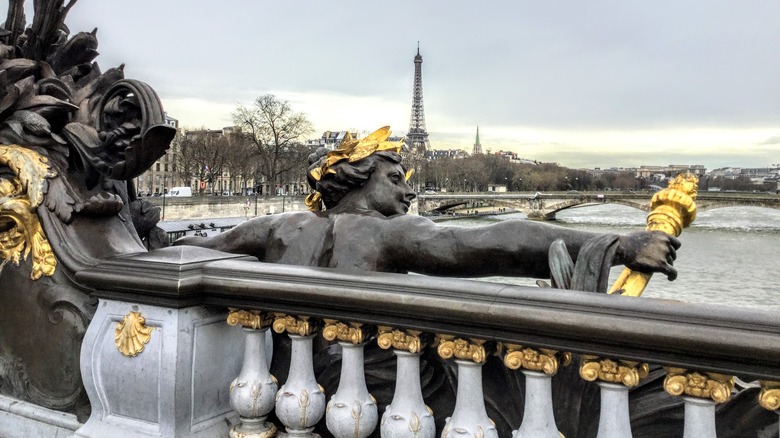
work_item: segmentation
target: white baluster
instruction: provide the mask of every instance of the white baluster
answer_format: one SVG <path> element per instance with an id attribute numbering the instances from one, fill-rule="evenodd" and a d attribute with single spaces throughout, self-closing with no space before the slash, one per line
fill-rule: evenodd
<path id="1" fill-rule="evenodd" d="M 446 438 L 462 437 L 497 438 L 498 434 L 493 421 L 487 416 L 482 387 L 482 363 L 476 363 L 472 361 L 457 359 L 456 363 L 458 367 L 458 384 L 455 407 L 452 416 L 447 419 L 441 437 Z"/>
<path id="2" fill-rule="evenodd" d="M 230 428 L 230 438 L 264 438 L 272 436 L 277 431 L 273 424 L 265 421 L 274 406 L 274 397 L 278 387 L 275 378 L 269 373 L 267 364 L 265 343 L 267 327 L 262 329 L 244 328 L 246 339 L 243 366 L 239 376 L 230 384 L 230 404 L 240 417 L 240 423 Z"/>
<path id="3" fill-rule="evenodd" d="M 313 369 L 312 346 L 313 335 L 303 336 L 290 334 L 292 345 L 290 368 L 288 379 L 278 392 L 276 398 L 276 415 L 285 426 L 287 433 L 281 433 L 279 437 L 318 437 L 319 435 L 312 433 L 315 425 L 321 420 L 325 410 L 325 395 L 321 387 L 317 384 Z"/>
<path id="4" fill-rule="evenodd" d="M 715 417 L 715 409 L 716 403 L 712 400 L 693 397 L 682 397 L 685 403 L 684 414 L 684 433 L 683 438 L 716 438 Z"/>
<path id="5" fill-rule="evenodd" d="M 600 409 L 599 424 L 597 438 L 623 438 L 632 437 L 628 404 L 629 398 L 629 388 L 622 384 L 607 383 L 602 381 L 597 382 L 600 388 Z"/>
<path id="6" fill-rule="evenodd" d="M 632 436 L 628 404 L 629 399 L 628 395 L 629 389 L 638 385 L 641 379 L 648 375 L 649 367 L 646 363 L 624 360 L 616 360 L 583 354 L 579 372 L 581 377 L 588 381 L 596 381 L 600 388 L 601 403 L 598 434 L 597 438 L 623 438 Z"/>
<path id="7" fill-rule="evenodd" d="M 378 416 L 376 401 L 369 393 L 366 386 L 364 371 L 364 343 L 358 344 L 347 342 L 338 342 L 342 349 L 342 363 L 339 386 L 336 392 L 332 397 L 327 406 L 326 423 L 328 430 L 337 438 L 365 438 L 375 429 Z"/>
<path id="8" fill-rule="evenodd" d="M 526 390 L 523 420 L 521 427 L 512 434 L 513 438 L 559 438 L 560 436 L 555 423 L 552 401 L 551 386 L 551 376 L 541 372 L 524 370 Z"/>
<path id="9" fill-rule="evenodd" d="M 497 438 L 497 431 L 494 423 L 487 415 L 484 400 L 482 384 L 482 366 L 488 358 L 484 340 L 472 339 L 467 340 L 447 335 L 438 335 L 438 354 L 444 359 L 455 358 L 458 369 L 458 384 L 455 407 L 451 417 L 447 418 L 442 433 L 442 438 L 465 437 L 484 437 Z"/>
<path id="10" fill-rule="evenodd" d="M 433 438 L 435 434 L 435 422 L 432 413 L 425 404 L 423 399 L 420 380 L 420 354 L 396 349 L 397 363 L 396 384 L 392 402 L 387 408 L 382 418 L 380 431 L 383 438 Z"/>
<path id="11" fill-rule="evenodd" d="M 571 360 L 571 354 L 548 349 L 524 347 L 516 344 L 504 344 L 506 351 L 503 362 L 510 369 L 516 370 L 521 369 L 525 376 L 526 388 L 523 421 L 519 429 L 513 432 L 513 438 L 560 438 L 555 422 L 552 402 L 551 385 L 551 379 L 557 372 L 560 364 L 568 365 Z"/>

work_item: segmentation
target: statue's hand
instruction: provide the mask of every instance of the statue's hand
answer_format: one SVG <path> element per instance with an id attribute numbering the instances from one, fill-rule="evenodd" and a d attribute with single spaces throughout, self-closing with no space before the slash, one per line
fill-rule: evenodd
<path id="1" fill-rule="evenodd" d="M 643 231 L 633 233 L 620 237 L 617 258 L 620 262 L 630 269 L 636 271 L 649 273 L 658 272 L 665 274 L 670 281 L 676 279 L 677 272 L 673 265 L 676 255 L 676 250 L 682 245 L 677 238 L 659 231 Z"/>

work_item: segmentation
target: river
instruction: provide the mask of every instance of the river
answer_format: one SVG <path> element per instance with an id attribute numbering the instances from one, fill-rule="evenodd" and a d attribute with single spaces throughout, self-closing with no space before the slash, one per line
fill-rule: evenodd
<path id="1" fill-rule="evenodd" d="M 654 276 L 642 296 L 657 298 L 745 307 L 780 310 L 780 220 L 780 210 L 748 207 L 730 207 L 700 212 L 696 221 L 679 236 L 682 243 L 675 266 L 679 272 L 677 280 L 670 282 L 660 275 Z M 626 233 L 644 229 L 646 213 L 629 207 L 610 204 L 569 209 L 558 213 L 554 224 L 588 231 Z M 523 213 L 454 220 L 440 223 L 447 226 L 476 226 L 497 221 L 526 218 Z M 502 277 L 492 277 L 487 280 L 526 285 L 534 285 L 534 280 Z M 613 282 L 623 268 L 615 267 L 612 271 Z"/>

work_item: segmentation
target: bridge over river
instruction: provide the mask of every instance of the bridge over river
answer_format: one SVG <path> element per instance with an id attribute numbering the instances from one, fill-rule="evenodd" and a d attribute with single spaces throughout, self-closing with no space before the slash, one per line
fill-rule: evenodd
<path id="1" fill-rule="evenodd" d="M 523 212 L 531 219 L 548 220 L 555 219 L 555 214 L 559 211 L 580 206 L 598 204 L 620 204 L 646 211 L 653 192 L 641 191 L 643 192 L 598 192 L 518 193 L 475 193 L 429 194 L 419 195 L 417 202 L 419 213 L 428 215 L 455 211 L 463 209 L 492 207 L 497 209 L 505 208 Z M 780 209 L 780 195 L 768 193 L 699 192 L 696 202 L 698 211 L 737 206 L 747 206 Z"/>

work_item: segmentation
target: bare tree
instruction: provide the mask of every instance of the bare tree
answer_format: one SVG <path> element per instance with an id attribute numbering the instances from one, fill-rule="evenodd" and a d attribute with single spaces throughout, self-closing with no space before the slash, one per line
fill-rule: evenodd
<path id="1" fill-rule="evenodd" d="M 248 141 L 246 137 L 240 133 L 233 133 L 228 136 L 228 140 L 230 145 L 227 157 L 225 168 L 229 172 L 234 188 L 241 188 L 242 194 L 246 194 L 247 184 L 250 179 L 256 174 L 255 170 L 257 166 L 257 156 L 254 145 Z"/>
<path id="2" fill-rule="evenodd" d="M 189 186 L 193 178 L 199 176 L 198 170 L 198 166 L 196 162 L 190 146 L 192 139 L 186 139 L 183 131 L 179 130 L 175 136 L 171 143 L 171 148 L 174 158 L 173 169 L 175 173 L 180 179 L 184 181 L 185 185 Z"/>
<path id="3" fill-rule="evenodd" d="M 213 182 L 214 178 L 219 177 L 226 168 L 230 151 L 229 139 L 219 130 L 208 130 L 204 128 L 197 130 L 185 131 L 178 145 L 179 149 L 177 168 L 177 173 L 188 182 L 192 177 L 196 177 L 203 181 Z"/>
<path id="4" fill-rule="evenodd" d="M 257 98 L 252 107 L 238 106 L 233 115 L 234 121 L 248 141 L 254 145 L 256 154 L 259 158 L 260 172 L 273 187 L 279 187 L 283 182 L 282 177 L 306 160 L 309 149 L 302 144 L 303 137 L 313 132 L 313 127 L 305 114 L 294 111 L 288 101 L 281 100 L 270 94 L 266 94 Z"/>

